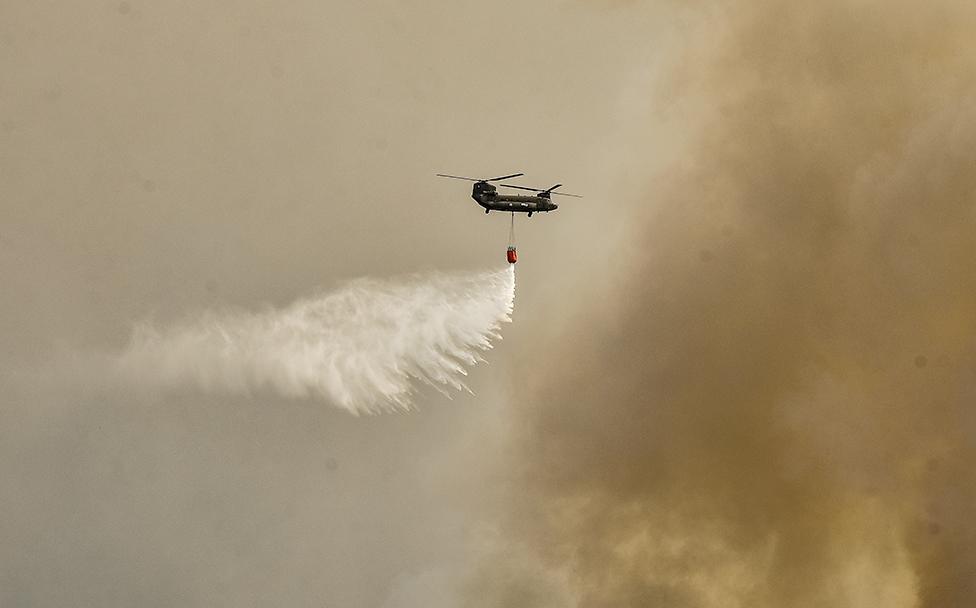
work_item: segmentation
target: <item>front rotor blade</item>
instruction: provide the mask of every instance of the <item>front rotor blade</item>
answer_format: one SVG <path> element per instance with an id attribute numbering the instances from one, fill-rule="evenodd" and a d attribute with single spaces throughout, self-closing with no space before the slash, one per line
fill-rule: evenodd
<path id="1" fill-rule="evenodd" d="M 566 196 L 578 198 L 584 198 L 580 195 L 577 195 L 568 193 L 558 192 L 551 192 L 551 194 L 563 196 Z"/>
<path id="2" fill-rule="evenodd" d="M 495 181 L 518 177 L 525 175 L 522 173 L 515 173 L 517 174 L 505 175 L 507 176 L 496 177 L 485 180 L 483 181 Z"/>
<path id="3" fill-rule="evenodd" d="M 436 176 L 447 178 L 450 178 L 471 181 L 475 182 L 484 181 L 477 179 L 472 178 L 443 174 L 436 174 Z"/>
<path id="4" fill-rule="evenodd" d="M 550 193 L 554 190 L 562 186 L 562 184 L 557 184 L 553 186 L 544 191 L 545 192 Z"/>

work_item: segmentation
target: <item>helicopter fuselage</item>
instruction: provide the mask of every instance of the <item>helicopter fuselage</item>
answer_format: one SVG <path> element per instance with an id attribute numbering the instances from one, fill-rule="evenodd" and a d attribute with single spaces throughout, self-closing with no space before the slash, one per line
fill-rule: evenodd
<path id="1" fill-rule="evenodd" d="M 549 212 L 557 209 L 558 205 L 552 202 L 548 196 L 523 195 L 506 195 L 498 194 L 497 190 L 489 184 L 481 182 L 474 184 L 472 198 L 487 212 L 493 211 L 526 213 L 531 214 L 537 212 Z"/>

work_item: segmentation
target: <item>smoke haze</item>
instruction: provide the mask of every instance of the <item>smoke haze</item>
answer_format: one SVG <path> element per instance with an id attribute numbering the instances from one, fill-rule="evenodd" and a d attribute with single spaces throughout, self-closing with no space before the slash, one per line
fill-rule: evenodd
<path id="1" fill-rule="evenodd" d="M 510 533 L 570 575 L 577 606 L 875 606 L 930 607 L 971 604 L 976 598 L 976 545 L 971 514 L 975 498 L 973 393 L 976 379 L 976 174 L 972 169 L 976 147 L 975 10 L 966 2 L 823 2 L 801 5 L 758 1 L 736 5 L 697 3 L 704 20 L 680 49 L 667 93 L 687 105 L 672 111 L 699 124 L 685 152 L 643 197 L 650 207 L 623 253 L 613 292 L 595 295 L 558 342 L 574 346 L 520 384 L 518 433 Z"/>
<path id="2" fill-rule="evenodd" d="M 386 409 L 411 409 L 414 379 L 439 389 L 467 389 L 460 378 L 466 374 L 465 368 L 482 360 L 480 353 L 491 348 L 491 340 L 500 338 L 501 323 L 510 322 L 515 292 L 514 264 L 502 270 L 468 275 L 421 275 L 402 282 L 360 279 L 335 292 L 296 302 L 281 310 L 268 310 L 261 313 L 208 313 L 197 319 L 160 331 L 146 324 L 137 328 L 130 345 L 117 361 L 118 370 L 140 383 L 171 388 L 193 384 L 204 390 L 246 394 L 268 386 L 286 397 L 320 396 L 352 413 L 376 413 Z"/>

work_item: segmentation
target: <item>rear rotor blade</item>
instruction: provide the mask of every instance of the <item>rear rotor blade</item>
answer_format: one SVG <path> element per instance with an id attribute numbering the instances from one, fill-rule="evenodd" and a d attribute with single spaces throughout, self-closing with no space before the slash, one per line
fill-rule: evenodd
<path id="1" fill-rule="evenodd" d="M 555 189 L 560 188 L 563 184 L 556 184 L 550 188 L 546 191 L 550 194 L 554 194 L 564 196 L 568 196 L 578 198 L 583 198 L 582 196 L 568 193 L 558 192 L 554 192 Z"/>
<path id="2" fill-rule="evenodd" d="M 443 174 L 436 174 L 436 176 L 447 178 L 450 178 L 471 181 L 475 182 L 484 181 L 477 179 L 471 178 L 458 176 Z"/>
<path id="3" fill-rule="evenodd" d="M 539 192 L 543 192 L 543 190 L 535 188 L 521 186 L 515 185 L 503 184 L 499 184 L 499 186 L 530 191 Z"/>
<path id="4" fill-rule="evenodd" d="M 483 181 L 497 181 L 511 178 L 523 176 L 525 174 L 521 173 L 518 173 L 514 174 L 498 177 L 491 178 Z"/>
<path id="5" fill-rule="evenodd" d="M 584 198 L 580 195 L 577 195 L 568 193 L 558 192 L 553 192 L 552 190 L 562 185 L 560 184 L 554 186 L 548 190 L 544 190 L 535 188 L 506 184 L 499 184 L 499 186 L 542 193 L 547 193 L 557 195 L 573 197 L 578 198 Z"/>

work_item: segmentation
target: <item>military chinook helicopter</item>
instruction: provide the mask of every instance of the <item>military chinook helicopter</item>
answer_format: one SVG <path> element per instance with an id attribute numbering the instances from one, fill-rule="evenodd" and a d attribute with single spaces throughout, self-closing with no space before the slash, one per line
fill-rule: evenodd
<path id="1" fill-rule="evenodd" d="M 525 174 L 519 173 L 504 176 L 485 179 L 480 179 L 442 174 L 435 174 L 439 177 L 458 179 L 475 182 L 472 189 L 472 198 L 484 209 L 486 214 L 494 211 L 526 213 L 530 218 L 534 212 L 549 212 L 557 209 L 558 205 L 551 201 L 552 194 L 582 198 L 578 195 L 559 192 L 553 192 L 563 184 L 557 184 L 545 190 L 541 189 L 509 184 L 497 184 L 502 187 L 531 191 L 537 193 L 533 195 L 517 195 L 499 194 L 495 185 L 489 183 L 522 176 Z"/>

